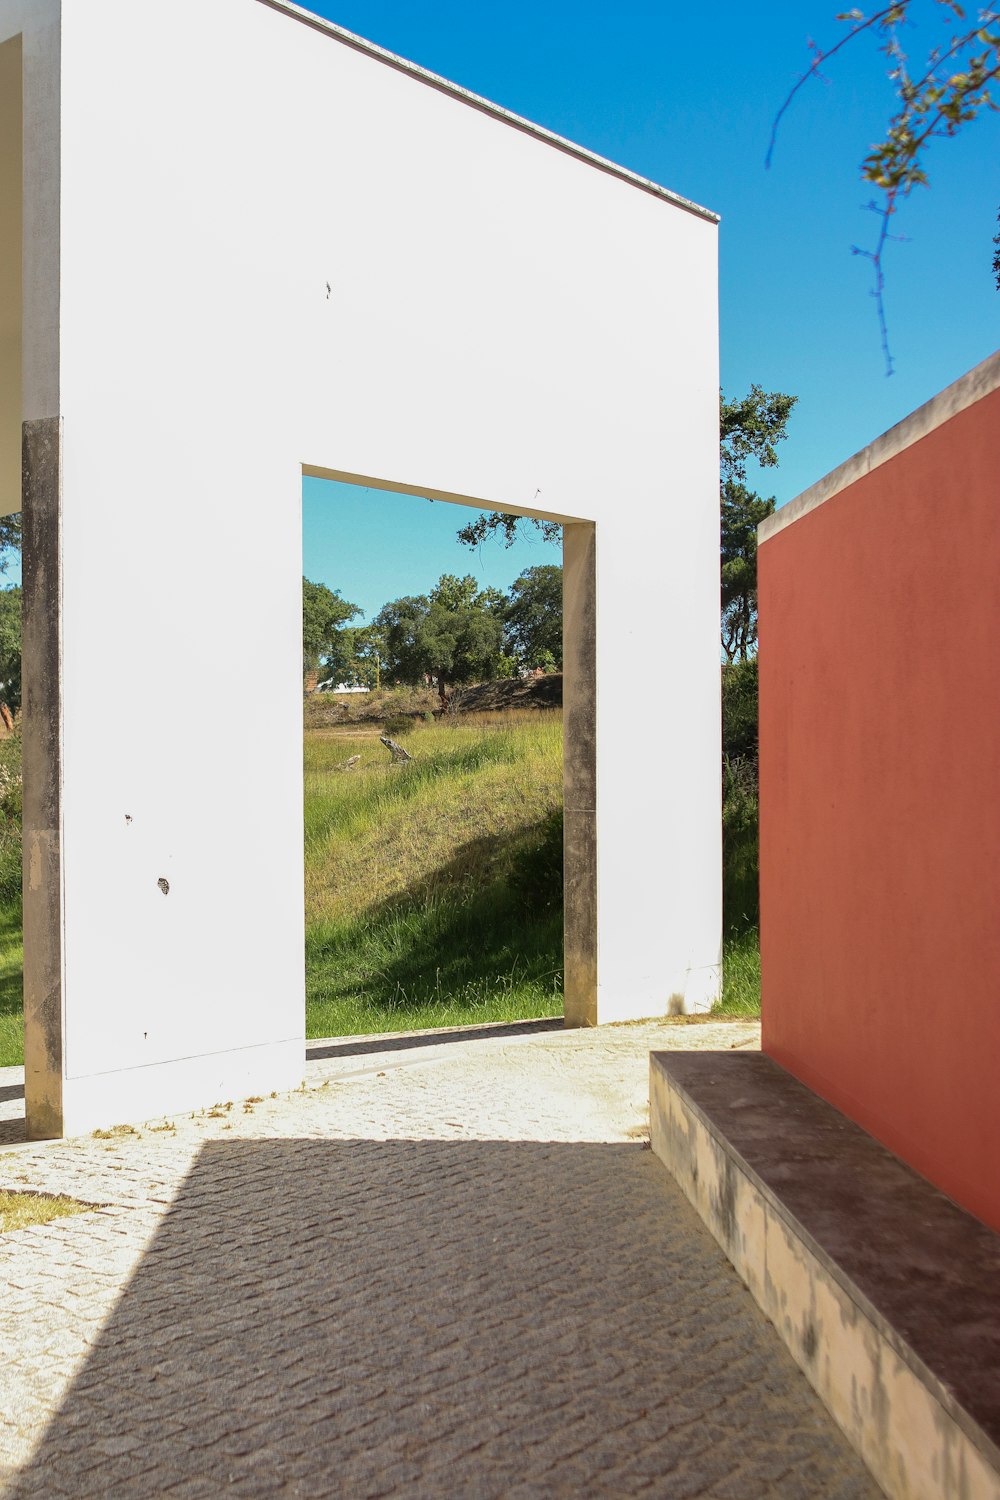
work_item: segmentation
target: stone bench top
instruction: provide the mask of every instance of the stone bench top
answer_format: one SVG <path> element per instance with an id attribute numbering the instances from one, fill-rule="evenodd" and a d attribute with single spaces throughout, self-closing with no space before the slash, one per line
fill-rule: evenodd
<path id="1" fill-rule="evenodd" d="M 780 1215 L 796 1229 L 835 1280 L 874 1322 L 894 1349 L 936 1387 L 939 1399 L 967 1432 L 970 1417 L 983 1437 L 1000 1450 L 1000 1236 L 946 1197 L 872 1137 L 762 1053 L 691 1053 L 652 1053 L 653 1068 L 661 1068 L 711 1134 L 739 1161 Z"/>

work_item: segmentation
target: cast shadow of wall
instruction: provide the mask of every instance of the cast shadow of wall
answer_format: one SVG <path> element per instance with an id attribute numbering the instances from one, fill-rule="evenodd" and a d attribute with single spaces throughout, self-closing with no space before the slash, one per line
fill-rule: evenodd
<path id="1" fill-rule="evenodd" d="M 158 1496 L 462 1496 L 686 1494 L 681 1473 L 696 1453 L 719 1475 L 745 1463 L 746 1430 L 759 1411 L 755 1383 L 763 1369 L 791 1427 L 804 1424 L 806 1446 L 822 1452 L 833 1433 L 731 1270 L 659 1163 L 638 1145 L 292 1139 L 207 1143 L 29 1463 L 12 1484 L 8 1500 L 58 1496 L 126 1500 Z M 670 1487 L 647 1491 L 651 1479 L 670 1473 Z"/>

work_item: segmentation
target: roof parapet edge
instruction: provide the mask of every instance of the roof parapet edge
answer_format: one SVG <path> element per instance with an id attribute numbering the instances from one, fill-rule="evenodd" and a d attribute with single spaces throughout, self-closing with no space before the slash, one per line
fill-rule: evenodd
<path id="1" fill-rule="evenodd" d="M 298 21 L 453 98 L 577 159 L 711 223 L 720 223 L 719 215 L 668 189 L 492 102 L 331 22 L 288 0 L 256 0 L 256 2 Z"/>
<path id="2" fill-rule="evenodd" d="M 1000 349 L 892 427 L 864 448 L 801 493 L 759 524 L 757 532 L 758 546 L 846 488 L 1000 387 Z"/>

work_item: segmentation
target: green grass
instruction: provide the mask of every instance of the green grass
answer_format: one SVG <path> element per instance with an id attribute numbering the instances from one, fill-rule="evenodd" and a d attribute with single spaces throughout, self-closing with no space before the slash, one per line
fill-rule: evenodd
<path id="1" fill-rule="evenodd" d="M 416 758 L 409 764 L 394 765 L 375 734 L 307 733 L 305 747 L 305 893 L 307 926 L 356 917 L 417 889 L 423 901 L 431 887 L 450 887 L 485 880 L 508 860 L 508 844 L 561 806 L 562 727 L 558 716 L 525 715 L 522 722 L 433 725 L 399 738 Z M 360 762 L 350 770 L 335 769 L 355 755 Z"/>
<path id="2" fill-rule="evenodd" d="M 761 983 L 759 937 L 755 928 L 738 934 L 731 934 L 725 941 L 723 951 L 723 982 L 722 997 L 714 1009 L 716 1013 L 752 1017 L 759 1017 L 761 1008 Z"/>
<path id="3" fill-rule="evenodd" d="M 397 735 L 415 757 L 409 764 L 393 765 L 375 726 L 307 730 L 304 748 L 307 1035 L 316 1036 L 408 1029 L 561 1014 L 562 1006 L 562 721 L 557 711 L 447 717 Z M 0 1067 L 23 1062 L 22 967 L 19 818 L 7 799 L 19 794 L 19 740 L 0 747 Z M 10 762 L 11 790 L 6 792 L 2 770 Z M 352 769 L 337 769 L 355 755 L 360 758 Z"/>
<path id="4" fill-rule="evenodd" d="M 479 891 L 443 893 L 390 907 L 382 913 L 310 930 L 307 939 L 307 1034 L 317 1036 L 415 1029 L 562 1014 L 562 907 L 529 912 L 510 883 L 500 878 Z"/>
<path id="5" fill-rule="evenodd" d="M 410 764 L 394 765 L 375 735 L 307 732 L 305 750 L 307 1035 L 316 1036 L 412 1029 L 559 1014 L 562 1008 L 561 794 L 562 716 L 536 713 L 446 720 L 399 736 L 415 758 Z M 353 754 L 361 758 L 353 768 L 337 770 Z"/>
<path id="6" fill-rule="evenodd" d="M 23 951 L 21 907 L 19 898 L 0 905 L 0 1066 L 20 1065 L 23 1061 L 23 1002 L 22 997 Z"/>
<path id="7" fill-rule="evenodd" d="M 373 726 L 307 729 L 304 746 L 307 1033 L 310 1037 L 412 1029 L 561 1014 L 562 1002 L 562 715 L 553 711 L 453 716 L 396 735 L 416 758 L 409 764 L 393 765 Z M 19 793 L 19 741 L 0 744 L 0 955 L 0 1067 L 23 1061 L 21 908 L 19 894 L 20 846 L 14 802 Z M 753 1016 L 760 1012 L 760 964 L 756 930 L 726 939 L 721 1013 Z"/>

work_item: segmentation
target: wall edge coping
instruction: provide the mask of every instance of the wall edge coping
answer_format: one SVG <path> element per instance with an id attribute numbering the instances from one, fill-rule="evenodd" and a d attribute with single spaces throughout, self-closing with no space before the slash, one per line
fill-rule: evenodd
<path id="1" fill-rule="evenodd" d="M 960 413 L 1000 388 L 1000 350 L 998 350 L 801 493 L 759 524 L 757 534 L 760 545 L 929 434 Z"/>
<path id="2" fill-rule="evenodd" d="M 589 165 L 710 223 L 718 224 L 721 216 L 651 180 L 519 115 L 353 33 L 289 0 L 255 0 L 260 3 L 449 96 L 462 103 Z"/>

